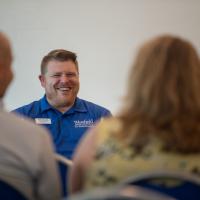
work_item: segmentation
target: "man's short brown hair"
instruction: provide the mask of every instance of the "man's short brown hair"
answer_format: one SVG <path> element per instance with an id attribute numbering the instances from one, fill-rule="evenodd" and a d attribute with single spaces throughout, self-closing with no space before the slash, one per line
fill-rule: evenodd
<path id="1" fill-rule="evenodd" d="M 76 65 L 78 71 L 78 68 L 77 55 L 73 52 L 62 49 L 56 49 L 51 51 L 47 54 L 47 55 L 43 57 L 41 64 L 41 74 L 45 74 L 47 70 L 46 67 L 49 61 L 50 61 L 54 60 L 63 62 L 66 61 L 70 61 L 74 62 L 75 66 Z"/>

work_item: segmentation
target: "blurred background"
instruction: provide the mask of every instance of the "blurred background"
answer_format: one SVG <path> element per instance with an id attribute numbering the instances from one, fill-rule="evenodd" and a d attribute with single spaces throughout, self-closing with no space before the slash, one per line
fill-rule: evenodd
<path id="1" fill-rule="evenodd" d="M 13 46 L 14 56 L 13 68 L 15 73 L 15 78 L 6 95 L 5 102 L 6 109 L 10 110 L 40 98 L 44 93 L 43 89 L 40 85 L 38 78 L 40 71 L 40 63 L 43 56 L 53 49 L 58 48 L 62 48 L 76 52 L 78 56 L 80 71 L 80 76 L 81 88 L 78 96 L 109 108 L 113 114 L 117 113 L 123 99 L 129 69 L 139 46 L 146 40 L 153 36 L 165 33 L 172 33 L 186 38 L 192 42 L 199 51 L 200 49 L 200 27 L 199 23 L 200 19 L 200 0 L 91 0 L 59 0 L 55 1 L 49 0 L 0 0 L 0 30 L 4 32 L 9 36 Z"/>

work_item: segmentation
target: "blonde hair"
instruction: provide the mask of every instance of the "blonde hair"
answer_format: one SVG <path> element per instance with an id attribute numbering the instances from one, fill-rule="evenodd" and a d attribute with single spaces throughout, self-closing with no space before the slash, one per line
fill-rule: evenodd
<path id="1" fill-rule="evenodd" d="M 150 136 L 155 135 L 159 137 L 162 140 L 164 148 L 171 151 L 177 151 L 187 153 L 200 151 L 200 73 L 200 63 L 197 53 L 192 45 L 187 41 L 180 38 L 168 35 L 158 37 L 144 44 L 139 51 L 134 64 L 130 72 L 127 95 L 125 101 L 126 106 L 120 116 L 123 123 L 123 129 L 120 135 L 125 138 L 127 138 L 127 142 L 141 148 L 149 141 Z"/>

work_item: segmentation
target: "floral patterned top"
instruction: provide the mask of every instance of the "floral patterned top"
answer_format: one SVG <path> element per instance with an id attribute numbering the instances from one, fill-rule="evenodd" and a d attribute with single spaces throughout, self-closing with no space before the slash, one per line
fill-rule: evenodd
<path id="1" fill-rule="evenodd" d="M 97 141 L 97 148 L 95 156 L 94 161 L 86 174 L 85 181 L 85 191 L 95 187 L 110 186 L 119 182 L 135 174 L 137 175 L 154 170 L 162 170 L 183 171 L 195 173 L 200 176 L 200 154 L 189 154 L 185 155 L 176 153 L 169 153 L 161 151 L 162 144 L 158 139 L 154 139 L 151 143 L 146 146 L 141 153 L 136 153 L 133 148 L 123 145 L 123 141 L 115 138 L 114 137 L 113 133 L 117 133 L 117 130 L 120 130 L 121 124 L 119 119 L 112 118 L 102 121 L 97 127 Z"/>

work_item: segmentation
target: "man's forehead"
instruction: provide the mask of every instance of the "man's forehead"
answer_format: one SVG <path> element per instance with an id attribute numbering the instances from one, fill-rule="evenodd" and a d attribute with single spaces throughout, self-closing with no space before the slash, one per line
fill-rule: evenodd
<path id="1" fill-rule="evenodd" d="M 70 60 L 66 61 L 62 61 L 52 60 L 48 62 L 47 65 L 48 70 L 46 71 L 70 71 L 68 70 L 73 71 L 77 71 L 77 67 L 73 61 Z"/>

